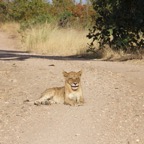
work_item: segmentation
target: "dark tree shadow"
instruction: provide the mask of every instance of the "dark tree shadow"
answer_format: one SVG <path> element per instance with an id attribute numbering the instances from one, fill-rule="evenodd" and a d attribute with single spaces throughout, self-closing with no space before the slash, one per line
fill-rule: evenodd
<path id="1" fill-rule="evenodd" d="M 42 55 L 32 54 L 27 52 L 21 51 L 5 50 L 0 50 L 0 60 L 8 61 L 11 60 L 15 60 L 22 61 L 32 58 L 45 59 L 60 60 L 86 60 L 86 59 L 77 55 L 65 56 L 50 56 Z"/>

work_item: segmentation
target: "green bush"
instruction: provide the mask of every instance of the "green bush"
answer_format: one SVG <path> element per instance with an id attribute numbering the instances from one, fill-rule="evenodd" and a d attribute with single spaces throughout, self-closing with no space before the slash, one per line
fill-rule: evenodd
<path id="1" fill-rule="evenodd" d="M 23 30 L 24 30 L 31 27 L 32 26 L 39 24 L 43 24 L 47 22 L 50 23 L 52 21 L 52 17 L 50 15 L 46 14 L 47 15 L 43 14 L 45 15 L 39 15 L 32 18 L 26 21 L 21 21 L 20 25 L 21 23 L 21 25 L 20 29 Z"/>
<path id="2" fill-rule="evenodd" d="M 7 14 L 9 18 L 9 20 L 14 20 L 19 22 L 28 21 L 31 19 L 35 19 L 36 22 L 41 21 L 39 22 L 46 21 L 48 20 L 50 15 L 49 12 L 49 3 L 47 3 L 42 0 L 30 0 L 32 1 L 26 0 L 15 0 L 11 2 L 4 2 L 0 1 L 0 9 L 1 15 L 2 13 L 4 18 Z"/>
<path id="3" fill-rule="evenodd" d="M 44 3 L 43 0 L 30 0 L 32 1 L 26 0 L 16 0 L 12 2 L 11 1 L 11 5 L 10 9 L 11 13 L 8 14 L 15 20 L 18 21 L 22 21 L 32 19 L 34 17 L 48 13 L 48 8 L 47 10 L 48 6 L 47 8 L 48 3 Z"/>
<path id="4" fill-rule="evenodd" d="M 82 28 L 85 27 L 91 23 L 91 17 L 93 14 L 93 10 L 91 5 L 90 4 L 86 5 L 79 4 L 75 4 L 73 0 L 53 0 L 53 3 L 48 3 L 48 1 L 46 0 L 14 0 L 8 1 L 0 0 L 0 21 L 13 21 L 20 22 L 21 24 L 21 28 L 24 29 L 30 26 L 31 25 L 39 24 L 46 22 L 50 22 L 57 23 L 59 26 L 64 27 L 70 26 L 73 27 L 73 26 L 77 27 L 81 26 Z"/>
<path id="5" fill-rule="evenodd" d="M 0 22 L 5 22 L 8 18 L 7 5 L 7 4 L 2 1 L 0 1 Z"/>
<path id="6" fill-rule="evenodd" d="M 72 13 L 68 11 L 66 11 L 64 12 L 59 15 L 59 20 L 58 25 L 61 27 L 66 27 L 70 21 L 71 16 L 72 18 Z"/>
<path id="7" fill-rule="evenodd" d="M 90 39 L 92 39 L 92 41 L 89 46 L 89 50 L 87 51 L 95 51 L 95 49 L 101 49 L 105 47 L 105 45 L 109 45 L 112 49 L 119 50 L 117 49 L 122 49 L 128 52 L 138 51 L 144 48 L 144 1 L 142 0 L 133 0 L 129 1 L 125 0 L 99 0 L 95 1 L 93 0 L 92 4 L 96 12 L 96 16 L 95 23 L 94 27 L 90 30 L 88 35 L 86 36 Z M 94 43 L 96 41 L 99 43 L 99 47 L 95 48 Z"/>

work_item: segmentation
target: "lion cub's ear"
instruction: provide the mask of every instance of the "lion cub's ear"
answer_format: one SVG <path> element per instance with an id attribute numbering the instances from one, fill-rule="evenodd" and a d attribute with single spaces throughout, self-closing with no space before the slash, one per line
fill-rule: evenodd
<path id="1" fill-rule="evenodd" d="M 68 73 L 64 71 L 63 72 L 63 76 L 66 77 L 68 76 Z"/>
<path id="2" fill-rule="evenodd" d="M 77 72 L 80 77 L 82 74 L 82 70 L 78 72 Z"/>

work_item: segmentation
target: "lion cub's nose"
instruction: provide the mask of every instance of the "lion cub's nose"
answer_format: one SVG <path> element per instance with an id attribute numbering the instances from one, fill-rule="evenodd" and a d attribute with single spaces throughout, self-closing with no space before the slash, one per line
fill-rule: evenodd
<path id="1" fill-rule="evenodd" d="M 77 85 L 77 82 L 74 82 L 75 85 Z"/>

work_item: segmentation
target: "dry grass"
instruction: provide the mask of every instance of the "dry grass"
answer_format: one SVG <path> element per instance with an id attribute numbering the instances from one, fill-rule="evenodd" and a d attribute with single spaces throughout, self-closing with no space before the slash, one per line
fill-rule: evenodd
<path id="1" fill-rule="evenodd" d="M 94 44 L 95 49 L 96 47 L 95 52 L 88 52 L 90 53 L 86 54 L 86 57 L 90 58 L 95 59 L 95 58 L 103 60 L 115 60 L 120 58 L 126 55 L 126 53 L 122 50 L 118 50 L 116 51 L 112 49 L 108 46 L 106 46 L 102 49 L 99 49 L 99 44 L 95 42 L 94 43 Z"/>
<path id="2" fill-rule="evenodd" d="M 86 30 L 78 30 L 70 28 L 71 29 L 60 29 L 56 26 L 46 24 L 34 27 L 28 29 L 24 32 L 19 33 L 20 28 L 20 24 L 13 22 L 9 22 L 11 23 L 6 23 L 4 24 L 0 23 L 0 31 L 2 31 L 8 33 L 10 39 L 11 38 L 15 38 L 17 47 L 21 47 L 26 51 L 43 54 L 57 56 L 81 55 L 88 57 L 89 58 L 97 58 L 105 60 L 115 60 L 136 59 L 140 59 L 142 58 L 134 55 L 127 55 L 124 51 L 120 50 L 119 51 L 115 51 L 108 47 L 105 48 L 101 50 L 97 50 L 97 52 L 95 53 L 90 54 L 86 53 L 86 51 L 88 47 L 87 43 L 89 43 L 92 41 L 85 37 L 88 33 L 88 31 Z M 20 43 L 21 37 L 20 39 L 20 34 L 22 34 L 22 40 L 23 40 L 22 44 Z M 95 47 L 98 47 L 98 43 L 94 42 Z"/>
<path id="3" fill-rule="evenodd" d="M 105 60 L 113 60 L 118 59 L 126 55 L 126 54 L 123 50 L 119 50 L 115 51 L 112 49 L 108 47 L 107 47 L 103 49 L 102 54 L 102 58 Z"/>
<path id="4" fill-rule="evenodd" d="M 15 22 L 10 22 L 8 23 L 0 23 L 0 29 L 1 31 L 9 33 L 11 35 L 16 35 L 17 37 L 18 33 L 18 32 L 20 28 L 20 24 Z"/>
<path id="5" fill-rule="evenodd" d="M 59 55 L 64 56 L 73 55 L 77 55 L 85 53 L 87 48 L 87 44 L 89 41 L 86 37 L 86 36 L 88 33 L 88 31 L 84 30 L 66 29 L 59 29 L 58 27 L 49 25 L 50 24 L 44 24 L 46 25 L 36 26 L 38 27 L 33 27 L 25 32 L 24 35 L 24 41 L 23 46 L 24 50 L 32 52 L 46 54 L 51 55 L 55 55 L 55 56 Z"/>

